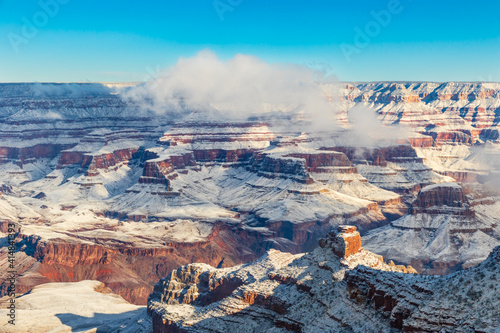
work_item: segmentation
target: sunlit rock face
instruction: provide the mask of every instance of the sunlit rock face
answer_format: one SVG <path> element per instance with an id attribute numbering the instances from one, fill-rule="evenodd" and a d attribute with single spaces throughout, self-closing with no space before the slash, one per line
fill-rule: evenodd
<path id="1" fill-rule="evenodd" d="M 345 257 L 346 258 L 353 254 L 358 253 L 361 249 L 361 237 L 359 233 L 356 229 L 356 227 L 350 226 L 339 226 L 336 233 L 332 233 L 328 235 L 325 239 L 320 239 L 319 244 L 322 247 L 331 247 L 333 253 L 340 257 Z"/>

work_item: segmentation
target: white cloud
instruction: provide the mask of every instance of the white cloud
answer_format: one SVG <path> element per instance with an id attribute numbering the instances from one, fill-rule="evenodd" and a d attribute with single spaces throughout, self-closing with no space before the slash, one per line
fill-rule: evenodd
<path id="1" fill-rule="evenodd" d="M 348 111 L 348 117 L 351 127 L 346 135 L 356 145 L 362 147 L 372 147 L 382 145 L 389 145 L 398 143 L 406 140 L 410 132 L 408 127 L 400 125 L 384 125 L 377 117 L 377 113 L 372 109 L 359 104 L 349 110 Z"/>
<path id="2" fill-rule="evenodd" d="M 250 116 L 267 112 L 279 111 L 294 115 L 299 115 L 317 128 L 325 128 L 335 126 L 335 107 L 327 101 L 318 82 L 325 79 L 321 73 L 303 66 L 275 64 L 269 64 L 255 57 L 239 54 L 225 62 L 209 51 L 203 51 L 191 58 L 181 58 L 174 67 L 162 73 L 154 81 L 122 91 L 122 96 L 127 100 L 137 104 L 144 109 L 149 109 L 159 113 L 185 114 L 194 111 L 214 112 L 227 119 L 246 119 Z"/>

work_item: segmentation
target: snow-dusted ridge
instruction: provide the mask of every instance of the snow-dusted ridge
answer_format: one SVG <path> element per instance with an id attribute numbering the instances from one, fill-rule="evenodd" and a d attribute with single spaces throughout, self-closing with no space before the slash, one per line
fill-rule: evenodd
<path id="1" fill-rule="evenodd" d="M 379 331 L 466 332 L 472 330 L 493 332 L 500 327 L 498 312 L 499 302 L 497 296 L 496 276 L 500 271 L 499 263 L 500 247 L 495 248 L 486 261 L 474 268 L 445 277 L 420 276 L 412 273 L 411 268 L 385 263 L 381 257 L 361 248 L 352 229 L 348 227 L 343 232 L 327 236 L 328 240 L 320 240 L 320 247 L 305 255 L 293 255 L 272 250 L 255 262 L 242 266 L 220 269 L 201 264 L 193 264 L 179 268 L 157 284 L 148 304 L 148 311 L 152 316 L 154 329 L 159 332 L 187 330 L 193 332 L 221 332 L 237 330 L 241 332 L 374 332 Z M 338 251 L 344 245 L 346 250 L 345 255 L 339 255 Z"/>

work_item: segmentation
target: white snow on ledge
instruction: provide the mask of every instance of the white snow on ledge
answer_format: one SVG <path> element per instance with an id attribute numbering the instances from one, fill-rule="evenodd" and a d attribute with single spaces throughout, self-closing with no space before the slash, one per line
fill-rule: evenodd
<path id="1" fill-rule="evenodd" d="M 444 183 L 439 183 L 431 185 L 429 185 L 421 189 L 421 192 L 424 192 L 433 190 L 440 187 L 447 187 L 461 189 L 461 187 L 460 183 L 452 182 L 448 182 Z"/>

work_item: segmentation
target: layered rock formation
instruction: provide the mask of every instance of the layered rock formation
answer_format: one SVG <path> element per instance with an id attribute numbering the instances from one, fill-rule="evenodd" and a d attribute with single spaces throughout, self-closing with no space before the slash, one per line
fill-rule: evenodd
<path id="1" fill-rule="evenodd" d="M 474 213 L 470 208 L 470 204 L 468 199 L 465 194 L 461 185 L 457 183 L 442 183 L 424 187 L 419 193 L 412 205 L 410 210 L 411 214 L 427 213 L 428 214 L 445 214 L 462 215 L 472 217 L 474 217 Z"/>
<path id="2" fill-rule="evenodd" d="M 378 109 L 387 121 L 396 121 L 431 130 L 430 124 L 446 127 L 455 130 L 453 133 L 461 132 L 470 136 L 472 140 L 477 140 L 488 129 L 497 128 L 498 120 L 495 112 L 499 106 L 498 101 L 500 86 L 496 83 L 460 83 L 448 82 L 444 83 L 422 82 L 371 82 L 373 83 L 346 84 L 342 94 L 342 98 L 352 103 L 367 103 Z M 446 140 L 456 136 L 461 134 L 452 134 Z M 434 139 L 438 136 L 445 137 L 446 135 L 435 134 Z"/>
<path id="3" fill-rule="evenodd" d="M 376 111 L 384 122 L 388 124 L 404 124 L 410 126 L 414 132 L 410 136 L 410 143 L 417 148 L 420 157 L 424 157 L 427 164 L 435 170 L 445 175 L 453 177 L 457 181 L 475 181 L 477 176 L 485 173 L 485 165 L 481 163 L 469 163 L 462 160 L 475 153 L 468 148 L 473 144 L 498 141 L 498 124 L 499 96 L 500 86 L 496 83 L 458 83 L 450 82 L 444 83 L 422 82 L 372 82 L 374 83 L 345 84 L 337 98 L 344 102 L 344 108 L 347 110 L 353 106 L 363 105 Z"/>
<path id="4" fill-rule="evenodd" d="M 497 310 L 500 304 L 495 296 L 496 276 L 500 271 L 499 260 L 500 247 L 495 248 L 486 261 L 476 267 L 444 278 L 415 275 L 412 268 L 385 263 L 382 258 L 357 246 L 359 240 L 354 227 L 344 227 L 320 241 L 320 247 L 305 255 L 293 255 L 271 250 L 262 258 L 252 263 L 231 268 L 218 269 L 202 264 L 193 264 L 179 268 L 157 284 L 148 302 L 148 312 L 152 317 L 154 332 L 223 332 L 236 330 L 242 332 L 317 332 L 321 331 L 340 332 L 394 331 L 444 332 L 491 331 L 500 325 Z M 459 283 L 468 286 L 462 290 L 451 294 L 449 289 Z"/>
<path id="5" fill-rule="evenodd" d="M 200 226 L 188 221 L 169 222 L 165 227 L 150 225 L 150 231 L 126 225 L 116 225 L 113 232 L 97 228 L 75 230 L 69 225 L 59 227 L 64 229 L 57 233 L 46 235 L 48 228 L 39 228 L 37 233 L 43 236 L 33 236 L 29 230 L 20 230 L 15 241 L 15 260 L 17 267 L 16 291 L 20 294 L 27 292 L 37 285 L 52 282 L 72 282 L 90 279 L 102 281 L 115 292 L 128 301 L 137 304 L 144 304 L 155 282 L 177 266 L 191 262 L 196 259 L 215 265 L 224 260 L 226 265 L 232 265 L 253 259 L 251 252 L 229 229 L 219 224 L 212 226 Z M 0 280 L 5 281 L 0 284 L 0 297 L 8 293 L 8 273 L 5 269 L 0 275 Z M 0 258 L 6 261 L 8 253 L 7 248 L 1 248 Z M 195 232 L 200 236 L 194 238 L 188 234 Z M 178 236 L 174 237 L 176 233 L 185 233 Z"/>
<path id="6" fill-rule="evenodd" d="M 385 83 L 349 83 L 330 101 L 338 106 L 339 127 L 327 133 L 301 133 L 303 122 L 287 127 L 290 116 L 273 121 L 274 112 L 269 116 L 257 115 L 248 119 L 230 120 L 217 113 L 192 112 L 184 117 L 158 114 L 124 101 L 114 86 L 95 84 L 0 84 L 0 218 L 3 223 L 14 222 L 21 230 L 16 241 L 21 291 L 27 291 L 37 284 L 52 281 L 74 281 L 90 278 L 106 282 L 113 290 L 129 300 L 143 303 L 154 282 L 178 265 L 201 260 L 215 266 L 225 258 L 225 266 L 256 259 L 271 248 L 298 253 L 313 249 L 319 238 L 340 224 L 353 224 L 361 233 L 386 225 L 412 212 L 397 222 L 399 227 L 432 237 L 452 225 L 450 243 L 469 250 L 445 252 L 440 246 L 427 246 L 426 258 L 419 258 L 423 266 L 434 265 L 457 268 L 477 263 L 498 243 L 497 228 L 493 218 L 498 210 L 495 196 L 453 197 L 444 203 L 440 192 L 423 197 L 425 186 L 454 180 L 491 182 L 492 169 L 484 155 L 494 156 L 498 134 L 495 109 L 498 102 L 498 86 L 485 84 Z M 359 143 L 349 130 L 349 111 L 355 105 L 368 106 L 367 112 L 377 112 L 385 123 L 417 124 L 409 133 L 410 145 L 402 138 Z M 410 244 L 418 244 L 419 234 L 405 240 Z M 7 254 L 2 242 L 2 257 Z M 485 146 L 486 152 L 475 150 Z"/>
<path id="7" fill-rule="evenodd" d="M 364 238 L 367 248 L 383 255 L 390 259 L 400 262 L 413 265 L 417 270 L 432 273 L 443 274 L 471 266 L 486 258 L 491 249 L 497 245 L 500 239 L 500 226 L 497 219 L 499 206 L 498 197 L 484 188 L 475 193 L 469 187 L 464 190 L 463 185 L 456 183 L 444 183 L 429 186 L 422 188 L 410 208 L 410 214 L 392 222 L 388 226 L 369 232 Z M 475 198 L 479 193 L 484 193 L 486 197 Z"/>

